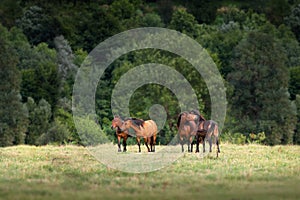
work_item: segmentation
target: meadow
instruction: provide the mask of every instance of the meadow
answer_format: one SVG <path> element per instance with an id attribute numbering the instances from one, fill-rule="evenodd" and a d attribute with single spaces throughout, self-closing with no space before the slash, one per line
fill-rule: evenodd
<path id="1" fill-rule="evenodd" d="M 221 153 L 216 160 L 214 153 L 200 159 L 195 153 L 187 153 L 170 165 L 160 170 L 147 173 L 127 173 L 108 168 L 96 160 L 85 147 L 68 145 L 64 146 L 28 146 L 24 145 L 0 148 L 0 199 L 41 199 L 45 200 L 50 199 L 212 199 L 233 200 L 244 199 L 248 200 L 267 199 L 300 199 L 300 146 L 266 146 L 253 144 L 247 145 L 223 144 L 221 146 Z M 129 150 L 137 147 L 129 146 Z"/>

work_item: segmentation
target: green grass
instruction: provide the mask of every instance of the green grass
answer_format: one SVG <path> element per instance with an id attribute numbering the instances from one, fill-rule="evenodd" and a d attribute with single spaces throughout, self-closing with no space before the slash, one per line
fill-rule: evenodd
<path id="1" fill-rule="evenodd" d="M 205 199 L 205 198 L 226 200 L 251 199 L 300 199 L 300 146 L 279 146 L 271 147 L 259 145 L 247 145 L 241 146 L 229 144 L 222 144 L 220 157 L 216 159 L 214 153 L 200 160 L 196 153 L 190 154 L 186 153 L 179 160 L 159 171 L 141 174 L 126 173 L 107 168 L 93 158 L 85 148 L 74 146 L 45 146 L 41 147 L 23 146 L 0 148 L 0 199 L 110 199 Z"/>

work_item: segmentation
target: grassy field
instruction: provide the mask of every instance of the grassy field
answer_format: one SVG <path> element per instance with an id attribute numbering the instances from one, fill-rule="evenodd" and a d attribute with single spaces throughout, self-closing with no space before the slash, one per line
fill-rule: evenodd
<path id="1" fill-rule="evenodd" d="M 177 161 L 161 170 L 149 173 L 135 174 L 122 172 L 110 169 L 95 160 L 84 147 L 72 146 L 45 146 L 41 147 L 23 146 L 0 148 L 0 199 L 118 199 L 212 199 L 233 200 L 244 199 L 248 200 L 267 199 L 300 199 L 300 146 L 279 146 L 271 147 L 259 145 L 247 145 L 241 146 L 229 144 L 222 144 L 220 157 L 215 160 L 215 154 L 207 156 L 200 160 L 196 153 L 186 154 Z"/>

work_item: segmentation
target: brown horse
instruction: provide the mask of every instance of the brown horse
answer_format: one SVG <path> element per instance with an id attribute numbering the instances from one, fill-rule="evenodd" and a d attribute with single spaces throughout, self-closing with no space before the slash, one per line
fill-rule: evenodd
<path id="1" fill-rule="evenodd" d="M 121 152 L 121 146 L 120 141 L 121 143 L 121 138 L 123 138 L 123 152 L 126 152 L 127 151 L 126 146 L 126 142 L 129 135 L 128 134 L 128 130 L 122 130 L 121 127 L 123 125 L 124 121 L 118 116 L 114 116 L 114 120 L 113 118 L 111 128 L 116 130 L 116 134 L 118 142 L 118 152 Z"/>
<path id="2" fill-rule="evenodd" d="M 204 120 L 206 119 L 202 116 L 200 114 L 197 110 L 197 112 L 194 110 L 187 114 L 186 119 L 189 121 L 197 122 L 198 120 L 198 127 L 196 139 L 196 152 L 199 152 L 199 143 L 203 142 L 203 152 L 205 152 L 205 139 L 210 142 L 209 143 L 210 147 L 209 151 L 212 152 L 212 135 L 214 138 L 216 143 L 217 149 L 217 156 L 218 158 L 218 153 L 220 153 L 219 142 L 219 132 L 218 125 L 215 121 L 211 120 Z"/>
<path id="3" fill-rule="evenodd" d="M 187 120 L 188 112 L 183 112 L 179 114 L 177 122 L 178 133 L 180 141 L 181 146 L 182 148 L 182 152 L 184 152 L 184 148 L 183 146 L 185 142 L 186 140 L 187 142 L 188 148 L 188 152 L 192 152 L 193 145 L 192 144 L 194 136 L 196 136 L 197 132 L 197 128 L 198 126 L 196 122 L 192 120 Z"/>
<path id="4" fill-rule="evenodd" d="M 139 119 L 133 118 L 129 118 L 124 121 L 122 128 L 122 130 L 128 130 L 131 128 L 135 131 L 138 145 L 139 147 L 139 152 L 141 152 L 140 143 L 140 138 L 143 137 L 144 139 L 145 144 L 147 148 L 148 152 L 155 152 L 156 139 L 157 135 L 157 127 L 156 123 L 152 120 L 146 120 L 146 121 Z M 150 144 L 150 149 L 149 147 Z"/>

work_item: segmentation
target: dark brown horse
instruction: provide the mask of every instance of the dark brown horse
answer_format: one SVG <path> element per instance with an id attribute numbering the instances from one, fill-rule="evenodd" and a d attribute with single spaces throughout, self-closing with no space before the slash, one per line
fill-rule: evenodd
<path id="1" fill-rule="evenodd" d="M 121 138 L 123 138 L 123 152 L 126 152 L 127 151 L 126 146 L 126 142 L 129 135 L 128 134 L 128 130 L 122 130 L 121 127 L 123 125 L 124 121 L 118 116 L 114 116 L 114 120 L 113 118 L 111 128 L 116 130 L 116 134 L 118 142 L 118 152 L 121 152 Z"/>
<path id="2" fill-rule="evenodd" d="M 209 151 L 212 152 L 212 137 L 213 135 L 217 148 L 217 156 L 218 158 L 218 153 L 220 153 L 219 142 L 219 132 L 218 125 L 215 121 L 211 120 L 205 120 L 205 118 L 197 111 L 194 110 L 187 114 L 186 118 L 188 121 L 192 121 L 197 123 L 198 125 L 198 127 L 196 139 L 196 152 L 199 152 L 199 143 L 203 142 L 203 152 L 205 152 L 205 138 L 209 143 L 210 147 Z"/>
<path id="3" fill-rule="evenodd" d="M 129 118 L 124 121 L 124 122 L 121 129 L 124 130 L 128 130 L 131 128 L 135 131 L 138 145 L 139 147 L 139 152 L 141 152 L 140 143 L 140 139 L 141 137 L 144 138 L 144 141 L 147 148 L 148 152 L 155 152 L 156 139 L 157 135 L 157 127 L 156 123 L 152 120 L 147 120 L 145 121 L 141 119 L 131 118 Z M 149 147 L 150 144 L 150 149 Z"/>
<path id="4" fill-rule="evenodd" d="M 183 112 L 179 114 L 177 122 L 178 134 L 180 141 L 181 146 L 182 148 L 182 152 L 184 152 L 184 144 L 186 140 L 187 142 L 188 148 L 188 152 L 192 152 L 192 150 L 193 144 L 192 146 L 193 138 L 196 136 L 197 132 L 197 127 L 198 127 L 197 123 L 193 120 L 187 120 L 188 112 Z"/>

